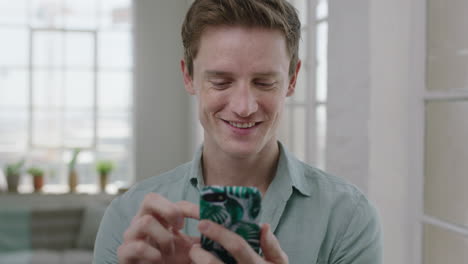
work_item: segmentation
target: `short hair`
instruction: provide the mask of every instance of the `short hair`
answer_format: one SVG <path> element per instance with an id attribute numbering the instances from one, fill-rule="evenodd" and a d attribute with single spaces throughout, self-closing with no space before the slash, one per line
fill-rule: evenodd
<path id="1" fill-rule="evenodd" d="M 277 29 L 281 31 L 285 37 L 288 55 L 290 56 L 289 75 L 292 76 L 295 71 L 295 67 L 298 61 L 299 42 L 301 30 L 301 26 L 299 18 L 295 8 L 285 0 L 195 0 L 186 14 L 185 19 L 183 23 L 181 32 L 184 50 L 184 57 L 190 76 L 193 76 L 193 60 L 196 58 L 202 33 L 209 26 L 217 26 L 221 25 L 234 26 L 257 27 L 271 29 Z"/>

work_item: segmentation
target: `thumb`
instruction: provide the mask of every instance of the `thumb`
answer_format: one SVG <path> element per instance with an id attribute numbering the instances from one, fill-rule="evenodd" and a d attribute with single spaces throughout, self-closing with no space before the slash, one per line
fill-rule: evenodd
<path id="1" fill-rule="evenodd" d="M 195 244 L 199 244 L 200 242 L 200 237 L 195 237 L 189 236 L 183 233 L 178 230 L 173 231 L 175 238 L 176 245 L 181 247 L 185 249 L 189 249 Z"/>
<path id="2" fill-rule="evenodd" d="M 269 224 L 263 224 L 261 228 L 261 232 L 260 243 L 265 260 L 275 263 L 288 263 L 288 257 L 281 248 L 279 242 L 272 232 Z"/>

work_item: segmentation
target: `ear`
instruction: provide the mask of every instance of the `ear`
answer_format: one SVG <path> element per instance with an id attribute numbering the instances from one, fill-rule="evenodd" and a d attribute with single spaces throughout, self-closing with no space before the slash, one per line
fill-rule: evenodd
<path id="1" fill-rule="evenodd" d="M 181 67 L 181 71 L 183 75 L 183 79 L 185 88 L 188 93 L 195 96 L 196 92 L 193 86 L 193 80 L 188 71 L 187 65 L 186 64 L 184 60 L 182 59 L 180 63 Z"/>
<path id="2" fill-rule="evenodd" d="M 298 60 L 294 73 L 291 77 L 289 82 L 288 89 L 286 96 L 288 96 L 288 97 L 294 94 L 295 90 L 296 83 L 299 71 L 301 67 L 301 60 Z"/>

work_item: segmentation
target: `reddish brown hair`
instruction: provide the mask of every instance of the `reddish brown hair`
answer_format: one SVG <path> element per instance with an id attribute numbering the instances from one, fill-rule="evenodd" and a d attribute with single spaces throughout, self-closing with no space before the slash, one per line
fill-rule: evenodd
<path id="1" fill-rule="evenodd" d="M 190 75 L 193 76 L 193 61 L 197 55 L 200 39 L 205 27 L 223 25 L 234 26 L 257 27 L 280 30 L 284 35 L 286 40 L 287 50 L 291 59 L 289 69 L 289 74 L 293 76 L 298 59 L 298 54 L 301 25 L 295 8 L 285 0 L 195 0 L 188 11 L 185 18 L 181 31 L 184 50 L 184 58 Z"/>

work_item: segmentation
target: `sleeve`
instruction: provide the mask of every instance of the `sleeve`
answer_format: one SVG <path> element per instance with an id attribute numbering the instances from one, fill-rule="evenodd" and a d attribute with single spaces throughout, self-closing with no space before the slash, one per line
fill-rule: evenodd
<path id="1" fill-rule="evenodd" d="M 364 196 L 361 196 L 355 208 L 344 227 L 341 237 L 332 252 L 330 263 L 337 264 L 382 264 L 382 235 L 381 228 L 376 209 L 370 204 Z"/>
<path id="2" fill-rule="evenodd" d="M 93 264 L 111 264 L 118 263 L 117 250 L 121 244 L 124 231 L 125 231 L 129 224 L 128 218 L 123 215 L 121 197 L 119 196 L 113 200 L 106 210 L 102 220 L 100 224 L 95 243 L 93 260 Z"/>

